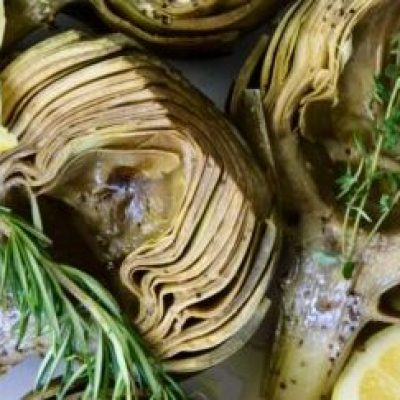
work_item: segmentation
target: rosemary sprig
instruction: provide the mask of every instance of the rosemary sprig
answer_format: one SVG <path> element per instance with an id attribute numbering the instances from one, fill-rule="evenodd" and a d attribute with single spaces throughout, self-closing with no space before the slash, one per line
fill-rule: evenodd
<path id="1" fill-rule="evenodd" d="M 147 352 L 140 337 L 122 318 L 120 309 L 110 294 L 93 278 L 80 270 L 53 261 L 45 249 L 52 243 L 43 233 L 29 224 L 6 208 L 0 206 L 0 231 L 2 235 L 0 246 L 0 299 L 4 299 L 11 294 L 21 316 L 17 331 L 19 336 L 18 341 L 20 346 L 26 337 L 28 325 L 35 322 L 37 337 L 45 337 L 48 342 L 48 350 L 43 360 L 37 379 L 37 390 L 43 392 L 49 387 L 58 366 L 65 362 L 66 367 L 57 398 L 59 400 L 65 399 L 68 393 L 75 385 L 84 383 L 82 399 L 120 399 L 133 400 L 141 398 L 173 400 L 186 398 L 182 391 Z"/>
<path id="2" fill-rule="evenodd" d="M 374 78 L 374 94 L 373 103 L 383 110 L 383 117 L 375 116 L 374 127 L 368 140 L 359 135 L 355 135 L 353 141 L 354 153 L 358 158 L 358 165 L 355 167 L 348 163 L 346 170 L 337 180 L 338 190 L 338 198 L 344 200 L 346 208 L 343 225 L 342 248 L 341 258 L 343 265 L 343 274 L 346 279 L 351 279 L 356 265 L 357 249 L 364 249 L 377 233 L 400 199 L 400 174 L 396 172 L 390 172 L 379 166 L 383 155 L 391 152 L 398 146 L 400 139 L 400 36 L 395 36 L 392 42 L 391 62 L 385 70 L 384 75 Z M 374 187 L 378 187 L 381 193 L 379 201 L 379 216 L 373 219 L 367 212 L 367 204 L 371 198 Z M 360 227 L 363 220 L 371 226 L 364 242 L 358 247 Z"/>

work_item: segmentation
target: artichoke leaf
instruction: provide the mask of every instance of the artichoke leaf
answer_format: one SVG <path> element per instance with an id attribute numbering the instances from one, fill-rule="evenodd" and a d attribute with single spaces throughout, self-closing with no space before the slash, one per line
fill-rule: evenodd
<path id="1" fill-rule="evenodd" d="M 3 0 L 1 1 L 0 2 L 0 45 L 2 46 L 4 38 L 5 27 L 6 23 L 4 11 L 4 0 Z"/>
<path id="2" fill-rule="evenodd" d="M 27 35 L 39 28 L 49 25 L 53 21 L 56 14 L 64 7 L 75 0 L 14 0 L 5 2 L 5 13 L 8 21 L 7 28 L 5 31 L 4 44 L 4 48 L 7 50 L 12 49 L 12 45 L 21 40 Z"/>

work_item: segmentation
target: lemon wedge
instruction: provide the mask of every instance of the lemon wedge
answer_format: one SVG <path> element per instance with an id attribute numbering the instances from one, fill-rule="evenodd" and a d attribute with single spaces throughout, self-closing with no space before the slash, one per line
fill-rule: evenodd
<path id="1" fill-rule="evenodd" d="M 385 329 L 370 338 L 366 343 L 363 351 L 357 351 L 353 356 L 338 381 L 334 389 L 332 400 L 400 400 L 400 326 L 394 326 Z"/>

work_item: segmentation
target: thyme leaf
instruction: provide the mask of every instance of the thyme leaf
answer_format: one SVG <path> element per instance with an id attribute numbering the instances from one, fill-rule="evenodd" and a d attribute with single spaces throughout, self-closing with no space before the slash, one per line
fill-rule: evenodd
<path id="1" fill-rule="evenodd" d="M 385 154 L 393 152 L 400 144 L 400 33 L 392 39 L 391 61 L 382 75 L 374 77 L 373 101 L 383 113 L 383 117 L 376 113 L 374 123 L 370 137 L 354 135 L 352 144 L 353 152 L 357 154 L 359 162 L 356 168 L 349 162 L 345 170 L 336 180 L 338 191 L 337 198 L 344 202 L 345 208 L 342 243 L 343 275 L 346 279 L 351 279 L 356 268 L 357 251 L 366 247 L 379 230 L 390 214 L 400 198 L 400 173 L 387 172 L 381 165 L 382 158 Z M 378 204 L 379 215 L 373 219 L 368 213 L 366 208 L 372 197 L 374 187 L 379 189 L 381 193 Z M 363 221 L 369 225 L 369 232 L 363 244 L 358 247 L 359 233 Z"/>

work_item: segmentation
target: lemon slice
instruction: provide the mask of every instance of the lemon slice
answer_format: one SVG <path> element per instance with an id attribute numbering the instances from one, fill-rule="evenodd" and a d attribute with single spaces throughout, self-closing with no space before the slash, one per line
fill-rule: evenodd
<path id="1" fill-rule="evenodd" d="M 358 351 L 351 359 L 338 381 L 334 389 L 332 400 L 400 400 L 400 326 L 394 326 L 385 329 L 372 337 L 365 343 L 365 351 Z"/>

